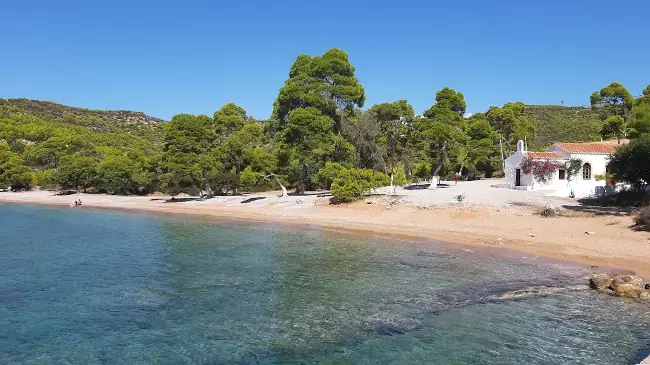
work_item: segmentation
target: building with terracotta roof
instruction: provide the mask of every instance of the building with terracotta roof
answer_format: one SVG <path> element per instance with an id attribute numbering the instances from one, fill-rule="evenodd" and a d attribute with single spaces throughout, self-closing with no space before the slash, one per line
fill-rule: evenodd
<path id="1" fill-rule="evenodd" d="M 517 143 L 517 151 L 505 160 L 504 171 L 507 181 L 511 188 L 523 190 L 555 190 L 558 195 L 567 195 L 584 196 L 593 195 L 605 191 L 608 181 L 596 177 L 606 176 L 609 156 L 621 145 L 630 142 L 623 139 L 610 141 L 575 143 L 556 143 L 544 152 L 528 152 L 523 140 Z M 535 161 L 551 161 L 557 168 L 554 177 L 547 183 L 538 182 L 531 174 L 525 174 L 521 168 L 522 161 L 530 157 Z M 577 176 L 568 176 L 566 166 L 571 159 L 581 160 L 582 166 Z"/>

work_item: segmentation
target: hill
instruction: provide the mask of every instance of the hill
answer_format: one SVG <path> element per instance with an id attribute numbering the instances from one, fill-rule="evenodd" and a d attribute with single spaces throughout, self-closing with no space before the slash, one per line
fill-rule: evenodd
<path id="1" fill-rule="evenodd" d="M 161 119 L 149 116 L 141 112 L 137 112 L 120 110 L 114 111 L 94 110 L 68 106 L 51 102 L 25 99 L 0 99 L 0 118 L 9 118 L 13 115 L 31 115 L 63 127 L 82 126 L 93 132 L 104 133 L 113 133 L 128 132 L 145 136 L 159 135 L 162 129 L 162 125 L 165 121 Z"/>
<path id="2" fill-rule="evenodd" d="M 526 105 L 524 113 L 529 120 L 533 121 L 536 127 L 535 138 L 529 144 L 531 149 L 544 149 L 556 142 L 574 142 L 593 141 L 601 139 L 599 133 L 602 123 L 598 116 L 597 112 L 588 107 L 570 107 L 554 105 Z"/>

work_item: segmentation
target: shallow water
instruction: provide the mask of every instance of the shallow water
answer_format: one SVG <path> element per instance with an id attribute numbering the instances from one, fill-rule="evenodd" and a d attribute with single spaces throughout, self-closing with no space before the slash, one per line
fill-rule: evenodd
<path id="1" fill-rule="evenodd" d="M 650 353 L 650 305 L 613 298 L 584 290 L 583 269 L 529 260 L 514 260 L 451 248 L 432 251 L 383 239 L 334 234 L 323 230 L 191 220 L 117 212 L 0 205 L 0 364 L 632 364 Z M 496 300 L 501 294 L 532 286 L 550 286 L 562 288 L 551 295 Z"/>

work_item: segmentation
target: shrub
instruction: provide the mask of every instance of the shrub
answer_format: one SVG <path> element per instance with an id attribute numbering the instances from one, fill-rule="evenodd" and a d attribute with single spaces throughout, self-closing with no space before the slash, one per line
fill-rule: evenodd
<path id="1" fill-rule="evenodd" d="M 406 185 L 408 183 L 405 170 L 404 163 L 400 162 L 395 165 L 392 170 L 393 178 L 393 185 L 400 186 Z"/>
<path id="2" fill-rule="evenodd" d="M 31 188 L 34 176 L 31 169 L 24 165 L 24 160 L 17 155 L 12 155 L 7 161 L 7 162 L 0 166 L 0 188 L 4 188 L 8 186 L 13 190 L 19 190 L 24 189 L 28 190 Z"/>
<path id="3" fill-rule="evenodd" d="M 358 199 L 375 187 L 384 186 L 389 183 L 389 179 L 386 174 L 369 169 L 347 169 L 332 182 L 331 191 L 334 198 L 333 202 L 337 203 L 350 202 Z"/>
<path id="4" fill-rule="evenodd" d="M 636 217 L 635 218 L 635 223 L 638 228 L 642 230 L 650 231 L 650 206 L 648 206 L 639 211 Z"/>
<path id="5" fill-rule="evenodd" d="M 347 168 L 343 165 L 337 162 L 327 162 L 324 167 L 319 170 L 315 177 L 316 185 L 322 188 L 330 189 L 332 184 L 336 178 L 347 171 Z"/>
<path id="6" fill-rule="evenodd" d="M 217 195 L 226 195 L 230 192 L 234 193 L 240 186 L 240 180 L 238 176 L 229 172 L 224 173 L 220 173 L 210 178 L 214 190 Z"/>
<path id="7" fill-rule="evenodd" d="M 247 166 L 245 169 L 240 172 L 239 177 L 242 188 L 249 190 L 256 186 L 261 174 L 253 171 L 251 166 Z"/>
<path id="8" fill-rule="evenodd" d="M 466 196 L 464 195 L 466 194 L 459 194 L 453 197 L 457 200 L 458 203 L 462 203 L 464 200 Z"/>
<path id="9" fill-rule="evenodd" d="M 542 209 L 539 214 L 543 217 L 553 217 L 557 215 L 557 211 L 552 207 L 546 207 Z"/>
<path id="10" fill-rule="evenodd" d="M 36 172 L 34 175 L 34 184 L 44 189 L 52 189 L 56 188 L 57 180 L 57 171 L 53 169 L 48 169 L 41 172 Z"/>
<path id="11" fill-rule="evenodd" d="M 628 143 L 630 144 L 619 146 L 610 159 L 609 166 L 616 181 L 622 181 L 627 182 L 633 185 L 637 191 L 641 192 L 645 191 L 647 185 L 650 180 L 650 135 L 644 135 Z"/>
<path id="12" fill-rule="evenodd" d="M 96 159 L 92 157 L 83 157 L 75 154 L 73 155 L 64 156 L 61 160 L 59 168 L 56 174 L 56 181 L 63 190 L 72 189 L 78 191 L 81 189 L 85 190 L 97 182 L 97 169 L 98 163 Z"/>

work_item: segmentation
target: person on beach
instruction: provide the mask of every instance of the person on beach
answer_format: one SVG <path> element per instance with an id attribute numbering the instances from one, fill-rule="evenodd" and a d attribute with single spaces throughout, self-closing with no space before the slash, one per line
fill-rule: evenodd
<path id="1" fill-rule="evenodd" d="M 454 179 L 456 186 L 460 178 L 460 173 L 458 172 L 456 172 L 454 176 Z"/>
<path id="2" fill-rule="evenodd" d="M 82 206 L 82 202 L 80 198 L 78 201 L 78 206 Z"/>
<path id="3" fill-rule="evenodd" d="M 75 207 L 78 206 L 78 201 L 75 201 L 74 205 Z"/>

